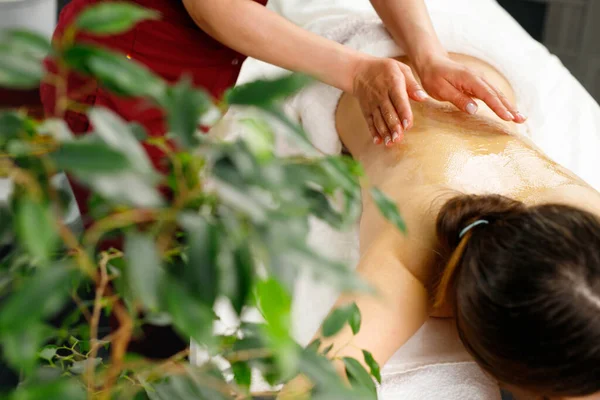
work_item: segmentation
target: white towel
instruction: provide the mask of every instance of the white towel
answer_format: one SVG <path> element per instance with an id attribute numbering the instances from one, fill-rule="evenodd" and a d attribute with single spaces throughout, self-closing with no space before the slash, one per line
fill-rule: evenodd
<path id="1" fill-rule="evenodd" d="M 379 399 L 386 400 L 402 400 L 406 399 L 415 400 L 500 400 L 501 396 L 498 387 L 483 375 L 477 365 L 471 362 L 444 363 L 432 364 L 400 373 L 386 376 L 385 383 L 378 393 Z"/>

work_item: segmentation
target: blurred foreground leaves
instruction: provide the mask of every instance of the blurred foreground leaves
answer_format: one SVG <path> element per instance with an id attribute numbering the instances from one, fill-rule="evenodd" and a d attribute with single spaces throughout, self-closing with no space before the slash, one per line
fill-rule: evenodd
<path id="1" fill-rule="evenodd" d="M 158 18 L 157 14 L 130 3 L 98 3 L 83 12 L 68 30 L 65 40 L 52 45 L 33 32 L 7 31 L 0 36 L 0 86 L 27 88 L 38 86 L 43 76 L 41 61 L 51 54 L 64 68 L 94 77 L 105 88 L 125 97 L 144 97 L 164 110 L 170 131 L 166 138 L 148 138 L 143 129 L 122 119 L 107 109 L 96 107 L 86 111 L 94 129 L 88 135 L 76 137 L 60 119 L 35 121 L 19 111 L 0 111 L 0 176 L 12 178 L 14 189 L 8 203 L 0 203 L 0 340 L 3 360 L 20 373 L 22 384 L 10 395 L 12 399 L 151 399 L 232 398 L 249 393 L 257 370 L 270 385 L 283 383 L 302 373 L 312 381 L 314 398 L 333 399 L 375 398 L 372 375 L 380 381 L 379 367 L 367 351 L 363 360 L 342 359 L 352 386 L 347 386 L 332 366 L 328 349 L 319 350 L 319 341 L 302 350 L 290 336 L 292 289 L 300 271 L 306 271 L 342 291 L 365 291 L 370 289 L 342 263 L 328 258 L 308 246 L 309 220 L 316 217 L 337 230 L 352 229 L 360 215 L 362 167 L 348 157 L 323 156 L 313 148 L 302 128 L 285 116 L 279 103 L 311 82 L 308 78 L 294 74 L 277 80 L 254 82 L 231 90 L 227 96 L 228 104 L 259 109 L 266 118 L 246 120 L 247 135 L 228 143 L 200 134 L 198 126 L 218 111 L 211 98 L 185 78 L 172 85 L 126 57 L 92 45 L 73 43 L 77 31 L 101 36 L 123 33 L 144 20 Z M 126 351 L 144 323 L 170 326 L 184 338 L 193 338 L 206 352 L 206 361 L 191 367 L 184 351 L 166 362 L 148 361 Z M 82 232 L 71 230 L 69 191 L 55 184 L 56 173 L 64 172 L 94 192 L 88 208 L 96 220 Z M 259 309 L 264 323 L 241 322 L 231 332 L 217 333 L 219 318 L 212 309 L 224 298 L 239 318 L 249 309 Z M 333 311 L 324 323 L 323 336 L 333 336 L 347 324 L 355 335 L 361 328 L 360 310 L 353 304 Z M 277 157 L 274 126 L 302 149 L 307 156 Z M 405 228 L 394 204 L 376 189 L 372 195 L 386 217 L 400 229 Z M 141 142 L 165 152 L 169 172 L 164 176 L 155 171 Z M 44 77 L 63 85 L 67 77 L 61 73 Z M 102 319 L 113 320 L 112 332 L 102 332 Z M 118 248 L 105 249 L 108 239 L 121 243 Z"/>

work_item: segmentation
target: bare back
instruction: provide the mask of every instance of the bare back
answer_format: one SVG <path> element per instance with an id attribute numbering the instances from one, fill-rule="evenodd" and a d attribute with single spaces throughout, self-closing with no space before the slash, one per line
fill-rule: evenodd
<path id="1" fill-rule="evenodd" d="M 432 289 L 441 266 L 437 251 L 435 224 L 441 206 L 452 197 L 461 193 L 482 194 L 501 194 L 530 204 L 561 203 L 581 208 L 600 215 L 600 195 L 571 173 L 550 160 L 524 137 L 519 136 L 514 124 L 502 122 L 481 102 L 476 116 L 470 116 L 449 105 L 430 100 L 423 103 L 413 103 L 414 127 L 405 134 L 404 142 L 389 148 L 373 145 L 368 129 L 356 100 L 345 94 L 340 101 L 336 114 L 337 132 L 352 155 L 364 165 L 369 181 L 362 190 L 368 190 L 371 184 L 377 186 L 396 202 L 407 224 L 408 234 L 403 236 L 382 217 L 368 195 L 363 195 L 363 212 L 360 227 L 360 260 L 357 266 L 357 274 L 375 289 L 377 296 L 359 293 L 340 296 L 337 306 L 354 301 L 362 313 L 362 328 L 355 336 L 348 326 L 334 337 L 322 339 L 323 348 L 333 345 L 333 354 L 361 358 L 360 348 L 370 351 L 380 365 L 385 364 L 396 350 L 416 332 L 429 317 L 451 317 L 449 306 L 433 310 L 431 302 Z M 453 58 L 476 70 L 514 102 L 513 90 L 501 74 L 482 61 L 454 54 Z"/>
<path id="2" fill-rule="evenodd" d="M 428 281 L 431 273 L 430 268 L 436 248 L 434 225 L 439 209 L 449 197 L 459 193 L 480 194 L 499 194 L 534 204 L 548 192 L 559 188 L 576 186 L 583 190 L 593 192 L 573 174 L 550 160 L 526 138 L 518 134 L 516 125 L 502 121 L 480 101 L 478 115 L 470 116 L 448 103 L 441 103 L 431 99 L 423 103 L 412 102 L 414 125 L 406 134 L 403 142 L 392 147 L 374 146 L 356 100 L 345 94 L 340 101 L 336 114 L 336 123 L 339 136 L 353 156 L 364 164 L 370 184 L 377 186 L 396 202 L 407 223 L 409 233 L 407 237 L 398 239 L 398 257 L 421 281 Z M 363 196 L 363 212 L 360 231 L 361 253 L 365 252 L 382 233 L 391 230 L 368 196 Z M 496 70 L 482 61 L 463 55 L 451 55 L 454 59 L 477 71 L 514 102 L 514 93 L 506 79 Z"/>

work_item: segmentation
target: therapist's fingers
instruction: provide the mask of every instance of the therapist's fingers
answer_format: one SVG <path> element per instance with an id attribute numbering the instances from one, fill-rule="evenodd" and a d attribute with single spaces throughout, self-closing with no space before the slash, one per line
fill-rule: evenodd
<path id="1" fill-rule="evenodd" d="M 377 131 L 376 127 L 375 129 L 374 121 L 372 116 L 370 116 L 366 118 L 366 120 L 368 127 L 369 132 L 373 139 L 374 144 L 378 145 L 384 142 L 382 138 Z"/>
<path id="2" fill-rule="evenodd" d="M 491 89 L 495 91 L 497 95 L 500 100 L 504 105 L 515 117 L 513 121 L 517 123 L 521 123 L 525 122 L 527 118 L 521 113 L 519 111 L 506 97 L 503 93 L 488 82 L 485 78 L 481 77 L 481 78 Z"/>
<path id="3" fill-rule="evenodd" d="M 390 98 L 401 119 L 402 129 L 405 131 L 411 128 L 413 124 L 413 116 L 409 98 L 406 91 L 398 92 L 400 91 L 390 91 Z"/>
<path id="4" fill-rule="evenodd" d="M 394 142 L 394 135 L 396 142 L 404 130 L 401 125 L 410 126 L 412 122 L 412 114 L 406 84 L 406 76 L 410 71 L 406 65 L 395 60 L 386 58 L 364 57 L 359 60 L 354 70 L 353 85 L 350 93 L 356 97 L 363 113 L 367 118 L 367 124 L 369 116 L 373 119 L 373 125 L 378 134 L 388 147 Z"/>
<path id="5" fill-rule="evenodd" d="M 392 142 L 397 142 L 401 138 L 402 132 L 402 128 L 400 124 L 401 123 L 397 111 L 402 112 L 395 107 L 394 106 L 391 101 L 389 101 L 384 103 L 380 106 L 381 114 L 384 120 L 391 135 Z"/>
<path id="6" fill-rule="evenodd" d="M 444 101 L 448 101 L 455 105 L 459 109 L 468 113 L 472 115 L 476 114 L 478 110 L 477 104 L 474 99 L 469 96 L 462 91 L 456 88 L 455 85 L 450 82 L 443 80 L 439 85 L 437 89 L 437 94 L 436 99 Z"/>
<path id="7" fill-rule="evenodd" d="M 419 96 L 415 93 L 419 91 L 423 92 L 423 91 L 415 78 L 410 67 L 403 63 L 397 61 L 397 65 L 404 79 L 398 79 L 393 87 L 390 87 L 389 94 L 390 100 L 398 115 L 403 130 L 398 133 L 405 131 L 411 127 L 413 123 L 413 116 L 409 96 Z"/>
<path id="8" fill-rule="evenodd" d="M 488 107 L 502 119 L 506 121 L 514 121 L 516 116 L 508 109 L 498 95 L 497 91 L 488 84 L 484 80 L 466 70 L 461 76 L 461 81 L 459 89 L 466 93 L 470 94 L 477 98 L 482 100 Z"/>
<path id="9" fill-rule="evenodd" d="M 390 146 L 392 143 L 392 138 L 391 134 L 383 117 L 379 108 L 377 108 L 373 113 L 373 119 L 374 125 L 378 133 L 382 138 L 386 146 Z"/>
<path id="10" fill-rule="evenodd" d="M 427 99 L 428 95 L 419 83 L 415 77 L 412 70 L 408 65 L 402 64 L 401 69 L 403 72 L 405 79 L 406 91 L 411 99 L 416 101 L 421 102 Z"/>

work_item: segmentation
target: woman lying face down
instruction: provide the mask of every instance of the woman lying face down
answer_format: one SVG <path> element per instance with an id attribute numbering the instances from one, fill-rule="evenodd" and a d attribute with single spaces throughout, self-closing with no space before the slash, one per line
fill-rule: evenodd
<path id="1" fill-rule="evenodd" d="M 322 340 L 323 348 L 333 344 L 332 353 L 362 359 L 360 349 L 367 349 L 382 366 L 430 317 L 453 317 L 460 337 L 465 347 L 485 372 L 519 396 L 537 399 L 600 399 L 600 195 L 570 172 L 553 162 L 518 133 L 514 125 L 501 122 L 481 103 L 478 115 L 468 116 L 449 105 L 432 100 L 413 105 L 414 125 L 405 135 L 400 146 L 387 149 L 370 145 L 368 126 L 352 96 L 343 95 L 336 110 L 336 123 L 339 136 L 352 156 L 362 162 L 370 181 L 395 200 L 407 224 L 407 236 L 397 232 L 380 215 L 376 205 L 365 194 L 360 229 L 360 260 L 357 272 L 378 291 L 378 296 L 357 295 L 340 297 L 337 305 L 355 301 L 362 313 L 362 328 L 354 337 L 348 327 L 334 337 Z M 514 100 L 511 85 L 494 69 L 480 60 L 465 56 L 452 56 L 476 71 Z"/>

